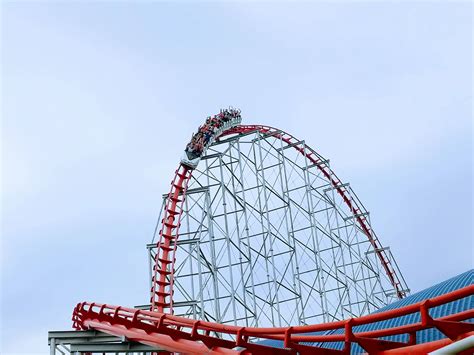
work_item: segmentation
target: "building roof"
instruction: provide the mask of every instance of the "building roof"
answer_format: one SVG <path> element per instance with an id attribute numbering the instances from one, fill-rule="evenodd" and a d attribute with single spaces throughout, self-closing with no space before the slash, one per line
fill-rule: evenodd
<path id="1" fill-rule="evenodd" d="M 395 302 L 384 307 L 373 313 L 377 313 L 403 307 L 412 304 L 428 299 L 442 295 L 473 284 L 474 276 L 474 268 L 461 274 Z M 378 322 L 354 327 L 353 332 L 355 333 L 390 328 L 415 323 L 420 321 L 420 313 L 411 314 Z M 472 309 L 474 305 L 474 296 L 470 296 L 430 309 L 430 315 L 434 318 L 441 317 Z M 424 343 L 439 340 L 446 337 L 435 328 L 431 328 L 417 332 L 417 343 Z M 311 342 L 304 345 L 323 347 L 342 350 L 344 346 L 343 342 L 335 343 L 317 343 Z M 387 340 L 402 342 L 408 342 L 408 335 L 402 334 L 383 338 Z M 282 347 L 283 343 L 279 341 L 268 340 L 261 342 L 266 345 L 276 347 Z M 361 353 L 365 351 L 356 344 L 352 345 L 351 353 Z M 340 329 L 333 331 L 313 334 L 342 334 L 345 330 Z M 469 322 L 473 322 L 474 320 L 470 318 Z"/>

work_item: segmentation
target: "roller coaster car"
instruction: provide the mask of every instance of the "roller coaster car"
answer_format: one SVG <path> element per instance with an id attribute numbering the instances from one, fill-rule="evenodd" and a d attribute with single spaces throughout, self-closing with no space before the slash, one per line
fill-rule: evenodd
<path id="1" fill-rule="evenodd" d="M 199 162 L 209 146 L 224 132 L 240 124 L 242 120 L 240 113 L 239 115 L 226 122 L 224 122 L 221 126 L 213 135 L 208 142 L 204 147 L 201 153 L 199 154 L 186 148 L 183 155 L 181 159 L 181 163 L 194 170 L 198 165 Z"/>
<path id="2" fill-rule="evenodd" d="M 200 160 L 200 156 L 197 156 L 194 152 L 186 151 L 185 151 L 181 159 L 181 164 L 183 164 L 193 169 L 195 169 L 197 166 Z"/>

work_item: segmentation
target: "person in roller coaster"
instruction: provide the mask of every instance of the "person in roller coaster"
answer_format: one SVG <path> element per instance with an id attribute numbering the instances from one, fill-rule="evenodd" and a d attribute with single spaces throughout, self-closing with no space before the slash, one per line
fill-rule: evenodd
<path id="1" fill-rule="evenodd" d="M 227 109 L 221 109 L 219 114 L 212 116 L 208 116 L 204 125 L 200 126 L 197 133 L 192 136 L 191 140 L 188 144 L 186 148 L 186 152 L 197 158 L 201 156 L 204 149 L 212 138 L 223 125 L 228 122 L 232 120 L 240 117 L 240 110 L 232 108 Z"/>

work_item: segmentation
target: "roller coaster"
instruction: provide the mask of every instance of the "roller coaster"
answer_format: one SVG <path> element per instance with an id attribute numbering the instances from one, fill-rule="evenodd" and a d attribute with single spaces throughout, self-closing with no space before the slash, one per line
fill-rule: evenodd
<path id="1" fill-rule="evenodd" d="M 405 297 L 409 290 L 389 248 L 382 245 L 370 222 L 370 215 L 348 183 L 344 183 L 330 168 L 329 162 L 304 142 L 279 129 L 262 125 L 241 125 L 240 110 L 230 108 L 208 118 L 189 142 L 172 180 L 169 193 L 164 195 L 154 236 L 148 248 L 150 257 L 150 299 L 149 310 L 85 302 L 77 305 L 73 313 L 73 327 L 77 330 L 95 330 L 175 353 L 241 354 L 347 354 L 354 351 L 354 344 L 370 354 L 427 353 L 459 342 L 474 335 L 474 326 L 466 321 L 474 318 L 473 309 L 438 317 L 432 316 L 432 309 L 472 296 L 474 289 L 472 285 L 443 295 L 395 309 L 377 312 L 380 308 Z M 414 322 L 362 332 L 362 326 L 395 320 L 414 314 Z M 444 339 L 421 343 L 417 339 L 418 332 L 434 328 L 444 334 Z M 405 334 L 407 341 L 392 340 Z"/>

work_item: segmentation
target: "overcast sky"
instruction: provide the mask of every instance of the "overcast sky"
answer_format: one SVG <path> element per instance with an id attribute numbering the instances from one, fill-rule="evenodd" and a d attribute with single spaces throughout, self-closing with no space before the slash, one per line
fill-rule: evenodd
<path id="1" fill-rule="evenodd" d="M 85 300 L 132 306 L 148 302 L 146 243 L 150 241 L 160 205 L 189 136 L 207 116 L 230 104 L 242 108 L 244 123 L 272 125 L 292 133 L 331 160 L 332 167 L 341 179 L 349 182 L 371 214 L 371 221 L 382 243 L 390 246 L 412 291 L 420 290 L 473 267 L 472 82 L 472 9 L 469 2 L 306 3 L 302 4 L 236 2 L 224 4 L 104 2 L 15 2 L 2 3 L 2 156 L 1 333 L 0 353 L 47 353 L 47 331 L 71 328 L 71 313 L 76 303 Z"/>

